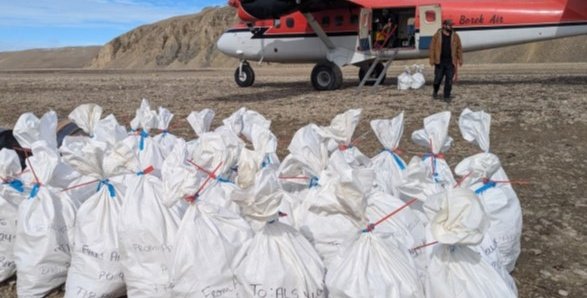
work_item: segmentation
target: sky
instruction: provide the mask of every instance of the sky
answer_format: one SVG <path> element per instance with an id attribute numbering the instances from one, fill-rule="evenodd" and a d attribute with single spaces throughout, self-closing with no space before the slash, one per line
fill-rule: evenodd
<path id="1" fill-rule="evenodd" d="M 116 37 L 141 25 L 152 23 L 174 16 L 197 13 L 204 7 L 226 5 L 227 0 L 0 0 L 0 52 L 7 51 L 14 51 L 37 48 L 52 48 L 74 46 L 103 45 Z"/>

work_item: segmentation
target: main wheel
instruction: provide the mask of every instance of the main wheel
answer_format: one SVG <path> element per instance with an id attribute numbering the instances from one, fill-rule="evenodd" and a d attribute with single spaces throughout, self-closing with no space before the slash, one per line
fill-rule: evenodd
<path id="1" fill-rule="evenodd" d="M 247 87 L 252 86 L 255 80 L 255 75 L 253 70 L 251 66 L 246 62 L 244 62 L 242 66 L 242 73 L 241 70 L 240 72 L 238 66 L 237 68 L 234 75 L 235 81 L 238 86 L 243 87 Z"/>
<path id="2" fill-rule="evenodd" d="M 370 76 L 371 79 L 376 80 L 383 71 L 384 70 L 384 66 L 382 63 L 378 63 L 373 71 Z M 372 64 L 370 63 L 368 64 L 364 64 L 360 66 L 359 73 L 359 80 L 362 81 Z M 375 81 L 368 81 L 364 84 L 367 85 L 374 85 Z M 380 83 L 381 84 L 383 84 L 386 78 L 385 74 Z"/>
<path id="3" fill-rule="evenodd" d="M 329 90 L 334 90 L 339 89 L 342 85 L 342 80 L 343 78 L 341 70 L 337 65 L 331 62 L 321 62 L 316 65 L 312 70 L 311 79 L 312 85 L 315 89 L 320 91 Z"/>

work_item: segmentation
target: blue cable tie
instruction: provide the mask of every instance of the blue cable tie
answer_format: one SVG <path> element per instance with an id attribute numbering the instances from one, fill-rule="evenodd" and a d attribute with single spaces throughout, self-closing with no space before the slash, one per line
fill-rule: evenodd
<path id="1" fill-rule="evenodd" d="M 227 178 L 223 178 L 218 176 L 216 179 L 218 182 L 223 183 L 233 183 L 232 181 Z"/>
<path id="2" fill-rule="evenodd" d="M 271 159 L 269 155 L 266 155 L 263 160 L 261 164 L 261 167 L 262 169 L 266 167 L 270 164 L 272 163 Z"/>
<path id="3" fill-rule="evenodd" d="M 36 197 L 40 189 L 40 185 L 41 186 L 39 183 L 35 183 L 33 186 L 32 190 L 31 188 L 31 192 L 29 198 L 30 199 L 32 199 Z"/>
<path id="4" fill-rule="evenodd" d="M 319 178 L 315 176 L 314 176 L 310 178 L 309 185 L 308 187 L 311 188 L 315 187 L 319 185 Z"/>
<path id="5" fill-rule="evenodd" d="M 99 185 L 98 183 L 97 191 L 101 191 L 100 190 L 103 184 L 107 186 L 110 197 L 113 198 L 117 195 L 116 194 L 114 186 L 110 183 L 108 179 L 102 179 L 104 180 L 100 180 Z"/>
<path id="6" fill-rule="evenodd" d="M 398 166 L 401 170 L 405 170 L 406 167 L 404 163 L 399 157 L 396 153 L 391 150 L 387 149 L 385 149 L 383 150 L 389 152 Z"/>
<path id="7" fill-rule="evenodd" d="M 476 194 L 480 194 L 486 191 L 491 188 L 495 187 L 498 184 L 494 181 L 489 180 L 488 182 L 484 183 L 484 185 L 476 190 L 475 192 Z"/>
<path id="8" fill-rule="evenodd" d="M 24 186 L 22 182 L 23 181 L 17 180 L 19 179 L 15 179 L 11 181 L 6 183 L 7 184 L 15 190 L 21 193 L 25 192 L 24 191 Z"/>
<path id="9" fill-rule="evenodd" d="M 144 150 L 144 146 L 145 138 L 149 137 L 149 133 L 147 132 L 143 129 L 144 130 L 141 130 L 140 136 L 139 149 L 140 151 Z"/>

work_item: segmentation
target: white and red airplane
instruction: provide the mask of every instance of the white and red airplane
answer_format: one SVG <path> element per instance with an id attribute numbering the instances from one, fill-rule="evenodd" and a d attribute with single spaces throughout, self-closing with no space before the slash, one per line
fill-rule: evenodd
<path id="1" fill-rule="evenodd" d="M 318 90 L 334 90 L 342 86 L 342 75 L 340 67 L 348 65 L 360 66 L 359 76 L 362 85 L 368 82 L 378 84 L 384 79 L 389 63 L 395 59 L 410 59 L 427 57 L 431 38 L 441 26 L 442 19 L 451 19 L 454 23 L 454 29 L 461 37 L 464 51 L 472 51 L 584 34 L 587 34 L 587 0 L 421 0 L 230 0 L 229 4 L 237 9 L 240 22 L 222 34 L 217 43 L 217 48 L 226 55 L 238 58 L 241 62 L 235 73 L 235 82 L 242 87 L 252 86 L 255 78 L 253 70 L 247 61 L 258 61 L 288 63 L 316 63 L 311 75 L 312 86 Z M 384 44 L 375 42 L 376 31 L 390 20 L 394 32 L 386 37 Z"/>

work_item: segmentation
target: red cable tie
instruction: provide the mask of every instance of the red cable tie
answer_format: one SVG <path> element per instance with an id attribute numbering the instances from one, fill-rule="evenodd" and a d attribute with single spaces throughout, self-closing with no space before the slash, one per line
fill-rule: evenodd
<path id="1" fill-rule="evenodd" d="M 418 200 L 416 198 L 412 198 L 411 200 L 407 202 L 402 206 L 393 211 L 376 222 L 372 224 L 368 224 L 366 228 L 362 231 L 364 232 L 369 232 L 373 231 L 376 226 L 388 219 L 402 210 L 412 204 Z"/>
<path id="2" fill-rule="evenodd" d="M 42 185 L 39 180 L 33 167 L 30 161 L 28 152 L 27 150 L 23 150 L 25 154 L 26 161 L 32 172 L 36 182 L 38 185 Z M 30 152 L 30 149 L 29 150 Z"/>
<path id="3" fill-rule="evenodd" d="M 95 180 L 87 182 L 81 184 L 66 188 L 61 190 L 61 192 L 64 192 L 73 189 L 89 185 L 90 184 L 95 183 L 101 181 L 98 179 L 96 180 Z"/>
<path id="4" fill-rule="evenodd" d="M 216 177 L 215 172 L 220 168 L 223 163 L 224 162 L 220 162 L 218 166 L 214 169 L 214 171 L 210 176 L 210 173 L 204 182 L 199 188 L 195 195 L 189 196 L 184 199 L 190 203 L 196 202 L 195 201 L 201 192 L 207 184 L 212 178 L 212 177 Z"/>
<path id="5" fill-rule="evenodd" d="M 305 179 L 303 180 L 311 179 L 309 177 L 305 176 L 279 176 L 279 179 L 285 179 L 283 180 L 292 179 Z"/>
<path id="6" fill-rule="evenodd" d="M 407 202 L 402 206 L 397 209 L 384 217 L 372 225 L 376 226 L 383 222 L 400 211 L 412 204 L 418 200 L 416 198 L 412 198 L 411 200 Z"/>
<path id="7" fill-rule="evenodd" d="M 403 150 L 402 150 L 398 147 L 395 148 L 390 150 L 392 152 L 396 154 L 397 155 L 402 155 L 404 153 Z"/>
<path id="8" fill-rule="evenodd" d="M 194 165 L 197 169 L 205 173 L 209 176 L 212 176 L 212 178 L 216 179 L 216 175 L 208 170 L 198 165 L 191 160 L 187 160 L 190 164 Z M 221 163 L 222 165 L 222 162 Z"/>
<path id="9" fill-rule="evenodd" d="M 154 171 L 154 167 L 151 165 L 150 165 L 141 172 L 145 175 L 152 173 Z"/>
<path id="10" fill-rule="evenodd" d="M 415 247 L 409 250 L 412 252 L 416 252 L 415 251 L 426 247 L 431 246 L 438 243 L 438 241 L 435 241 L 428 243 Z"/>
<path id="11" fill-rule="evenodd" d="M 468 173 L 460 178 L 457 182 L 454 187 L 459 187 L 464 180 L 472 174 L 472 172 L 468 172 Z"/>

